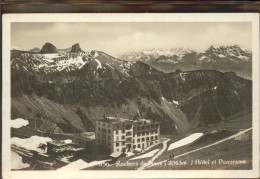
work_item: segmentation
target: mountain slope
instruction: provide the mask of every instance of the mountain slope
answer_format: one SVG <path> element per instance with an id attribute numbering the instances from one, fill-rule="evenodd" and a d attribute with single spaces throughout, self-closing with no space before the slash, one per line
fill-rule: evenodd
<path id="1" fill-rule="evenodd" d="M 119 115 L 122 117 L 133 119 L 140 118 L 150 118 L 161 122 L 162 133 L 179 133 L 184 132 L 194 127 L 203 126 L 223 121 L 231 115 L 252 105 L 252 81 L 241 78 L 234 73 L 224 73 L 213 70 L 182 71 L 178 70 L 176 72 L 166 73 L 160 71 L 143 62 L 128 62 L 117 59 L 103 52 L 96 51 L 75 54 L 73 64 L 81 64 L 72 68 L 71 63 L 67 64 L 67 61 L 71 62 L 70 53 L 61 55 L 63 56 L 52 57 L 40 54 L 27 54 L 27 52 L 14 53 L 12 56 L 11 73 L 12 116 L 19 117 L 30 117 L 35 115 L 39 110 L 43 110 L 49 117 L 45 120 L 50 120 L 58 125 L 63 130 L 67 130 L 71 125 L 82 131 L 89 130 L 93 130 L 94 121 L 104 115 L 109 116 Z M 46 70 L 40 70 L 44 63 Z M 26 108 L 33 109 L 30 114 Z M 23 103 L 27 107 L 20 107 Z"/>

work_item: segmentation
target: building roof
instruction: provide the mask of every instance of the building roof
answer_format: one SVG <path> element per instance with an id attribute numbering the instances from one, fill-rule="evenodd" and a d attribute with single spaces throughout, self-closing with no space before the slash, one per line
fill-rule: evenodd
<path id="1" fill-rule="evenodd" d="M 122 156 L 122 152 L 114 151 L 116 152 L 114 152 L 109 156 L 115 158 L 116 158 L 120 156 L 121 154 Z"/>
<path id="2" fill-rule="evenodd" d="M 52 141 L 48 141 L 47 143 L 57 146 L 64 146 L 73 144 L 75 143 L 67 143 L 63 141 L 58 141 L 54 140 Z"/>
<path id="3" fill-rule="evenodd" d="M 132 122 L 133 120 L 123 118 L 117 117 L 107 117 L 105 118 L 96 120 L 99 121 L 110 123 L 119 123 L 128 122 Z"/>
<path id="4" fill-rule="evenodd" d="M 149 119 L 137 119 L 139 120 L 135 120 L 134 123 L 135 124 L 141 123 L 148 124 L 160 124 L 158 123 L 160 122 Z"/>
<path id="5" fill-rule="evenodd" d="M 118 123 L 128 122 L 137 123 L 142 123 L 150 124 L 154 123 L 152 124 L 157 124 L 160 122 L 148 119 L 143 119 L 133 120 L 117 117 L 107 117 L 105 118 L 99 119 L 96 121 L 100 121 L 108 123 L 113 123 L 111 124 Z"/>

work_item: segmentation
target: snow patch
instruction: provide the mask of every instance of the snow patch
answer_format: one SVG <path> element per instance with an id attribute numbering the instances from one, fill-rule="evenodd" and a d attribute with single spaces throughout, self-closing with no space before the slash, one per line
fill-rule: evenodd
<path id="1" fill-rule="evenodd" d="M 114 69 L 110 64 L 106 63 L 106 66 L 107 64 L 110 68 Z"/>
<path id="2" fill-rule="evenodd" d="M 108 161 L 109 160 L 95 161 L 88 163 L 81 159 L 78 160 L 73 162 L 72 162 L 69 164 L 61 168 L 57 169 L 57 171 L 74 170 L 79 170 L 91 167 L 102 164 Z"/>
<path id="3" fill-rule="evenodd" d="M 89 164 L 81 159 L 78 160 L 73 162 L 72 162 L 65 166 L 58 169 L 57 170 L 57 171 L 61 171 L 62 169 L 62 171 L 69 170 L 78 170 L 86 168 L 88 165 Z"/>
<path id="4" fill-rule="evenodd" d="M 177 105 L 179 105 L 179 102 L 174 100 L 173 98 L 173 103 Z"/>
<path id="5" fill-rule="evenodd" d="M 20 127 L 25 126 L 29 124 L 30 123 L 26 120 L 21 118 L 18 118 L 14 120 L 11 120 L 11 127 L 13 128 L 17 128 L 15 129 L 20 128 L 22 128 Z"/>
<path id="6" fill-rule="evenodd" d="M 48 141 L 52 141 L 52 139 L 48 137 L 32 136 L 33 137 L 23 139 L 16 137 L 11 138 L 11 143 L 24 148 L 28 150 L 32 150 L 40 152 L 41 150 L 42 149 L 38 148 L 40 143 L 48 144 L 47 143 Z"/>
<path id="7" fill-rule="evenodd" d="M 235 90 L 234 92 L 238 97 L 238 94 Z"/>
<path id="8" fill-rule="evenodd" d="M 127 152 L 126 155 L 128 157 L 135 155 L 135 153 L 131 152 Z"/>
<path id="9" fill-rule="evenodd" d="M 16 153 L 12 151 L 11 154 L 11 168 L 15 170 L 20 169 L 26 168 L 30 166 L 30 164 L 24 163 L 23 162 L 22 157 Z"/>
<path id="10" fill-rule="evenodd" d="M 97 69 L 102 68 L 101 62 L 99 60 L 95 59 L 95 60 L 98 64 Z"/>
<path id="11" fill-rule="evenodd" d="M 186 77 L 187 73 L 180 73 L 180 76 L 183 81 L 187 80 L 186 79 Z"/>
<path id="12" fill-rule="evenodd" d="M 129 160 L 134 160 L 139 159 L 153 157 L 159 150 L 160 149 L 156 149 L 154 150 L 149 152 L 145 154 L 132 158 Z"/>
<path id="13" fill-rule="evenodd" d="M 175 149 L 185 145 L 187 145 L 193 142 L 203 136 L 203 133 L 195 133 L 182 139 L 178 141 L 171 144 L 170 145 L 167 151 Z"/>

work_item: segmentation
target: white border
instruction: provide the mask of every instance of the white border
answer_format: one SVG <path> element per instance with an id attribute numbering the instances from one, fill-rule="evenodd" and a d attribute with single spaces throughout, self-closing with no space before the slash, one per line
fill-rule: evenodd
<path id="1" fill-rule="evenodd" d="M 3 29 L 3 39 L 2 44 L 3 48 L 2 69 L 3 78 L 2 79 L 2 133 L 2 164 L 3 178 L 6 179 L 12 178 L 16 179 L 18 178 L 35 179 L 42 178 L 46 179 L 53 178 L 57 179 L 60 178 L 164 178 L 171 177 L 178 178 L 182 177 L 189 178 L 200 178 L 204 177 L 213 178 L 242 178 L 258 178 L 259 176 L 259 112 L 259 32 L 259 15 L 256 13 L 205 13 L 201 14 L 197 13 L 179 14 L 152 14 L 107 14 L 96 14 L 91 14 L 7 14 L 3 15 L 3 21 L 2 25 Z M 10 149 L 10 123 L 8 122 L 10 119 L 10 48 L 10 23 L 14 22 L 252 22 L 252 34 L 253 70 L 253 152 L 253 170 L 178 170 L 166 171 L 160 170 L 138 171 L 123 171 L 119 170 L 115 171 L 87 171 L 68 172 L 48 171 L 10 171 L 10 160 L 11 156 Z"/>

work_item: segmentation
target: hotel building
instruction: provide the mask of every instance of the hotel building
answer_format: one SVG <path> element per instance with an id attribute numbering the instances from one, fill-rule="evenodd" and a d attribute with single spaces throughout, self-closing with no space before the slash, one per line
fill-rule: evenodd
<path id="1" fill-rule="evenodd" d="M 106 117 L 102 119 L 96 120 L 96 132 L 95 130 L 96 138 L 96 143 L 99 145 L 103 145 L 109 148 L 110 152 L 116 152 L 114 151 L 122 152 L 126 152 L 131 151 L 135 149 L 143 149 L 149 147 L 149 146 L 159 142 L 160 138 L 160 127 L 159 122 L 151 121 L 153 120 L 144 119 L 132 120 L 115 117 Z"/>

